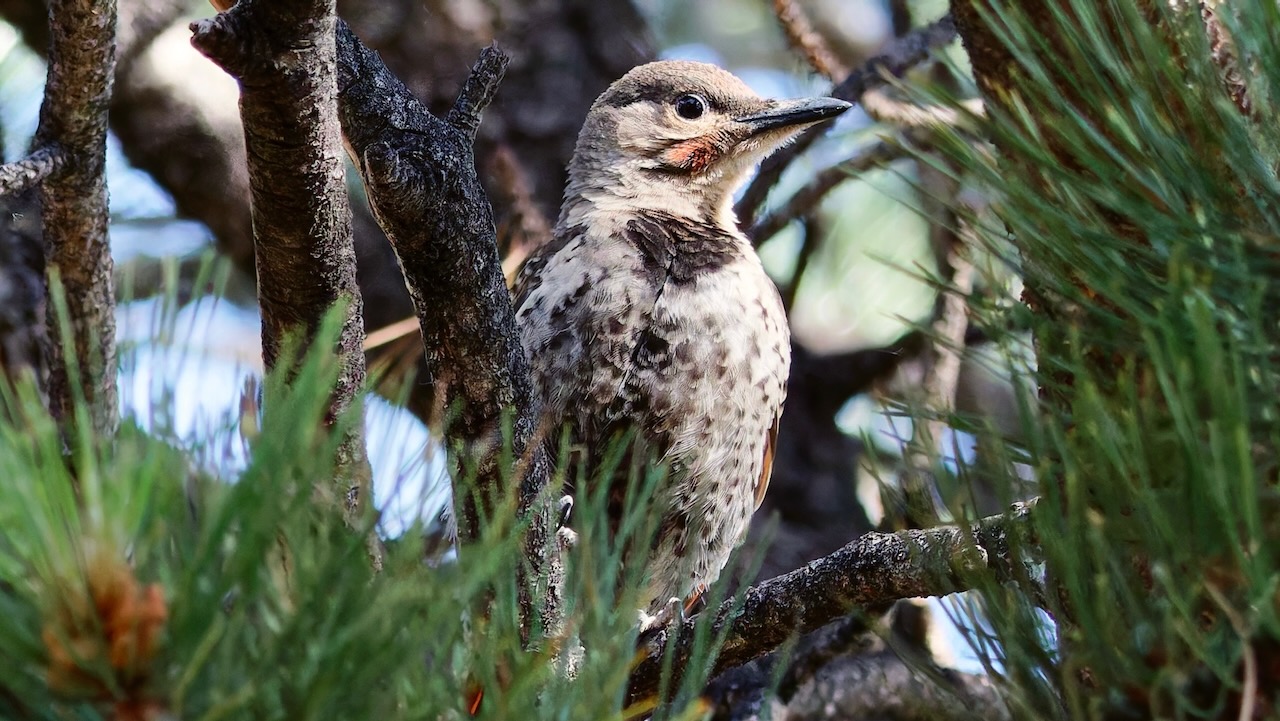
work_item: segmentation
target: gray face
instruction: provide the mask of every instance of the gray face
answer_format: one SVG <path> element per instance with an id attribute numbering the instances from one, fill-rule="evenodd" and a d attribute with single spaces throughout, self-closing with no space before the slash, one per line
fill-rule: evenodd
<path id="1" fill-rule="evenodd" d="M 570 193 L 610 187 L 631 200 L 659 199 L 667 206 L 695 205 L 703 213 L 718 214 L 759 161 L 810 125 L 843 112 L 849 104 L 827 98 L 793 101 L 762 99 L 734 75 L 709 64 L 681 61 L 662 61 L 639 66 L 612 85 L 594 104 L 581 133 L 571 172 Z"/>

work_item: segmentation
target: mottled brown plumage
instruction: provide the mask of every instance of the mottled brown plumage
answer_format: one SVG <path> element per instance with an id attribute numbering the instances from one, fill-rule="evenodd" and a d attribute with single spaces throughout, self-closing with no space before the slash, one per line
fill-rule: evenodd
<path id="1" fill-rule="evenodd" d="M 762 99 L 731 74 L 708 64 L 667 61 L 639 66 L 611 86 L 594 104 L 580 134 L 561 213 L 552 241 L 532 255 L 516 279 L 515 301 L 524 345 L 550 428 L 567 427 L 572 443 L 583 449 L 588 470 L 621 435 L 632 431 L 642 457 L 668 465 L 670 472 L 649 503 L 660 520 L 657 539 L 646 559 L 643 611 L 654 613 L 671 598 L 682 598 L 718 577 L 767 487 L 790 360 L 788 323 L 777 292 L 731 212 L 732 195 L 762 158 L 811 124 L 843 112 L 849 104 L 830 99 L 779 101 Z M 610 486 L 611 497 L 622 498 L 624 472 Z"/>

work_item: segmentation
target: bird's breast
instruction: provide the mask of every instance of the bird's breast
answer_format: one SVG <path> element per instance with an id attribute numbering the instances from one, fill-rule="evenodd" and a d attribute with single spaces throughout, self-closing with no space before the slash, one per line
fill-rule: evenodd
<path id="1" fill-rule="evenodd" d="M 568 423 L 584 443 L 595 444 L 630 424 L 665 458 L 708 471 L 734 454 L 729 447 L 758 445 L 782 405 L 789 362 L 789 338 L 785 316 L 775 287 L 744 240 L 662 218 L 645 217 L 629 221 L 617 232 L 603 237 L 586 233 L 560 239 L 539 262 L 536 278 L 526 278 L 518 298 L 517 316 L 537 387 L 549 413 Z M 751 472 L 743 467 L 737 472 L 745 478 Z M 694 450 L 706 457 L 689 457 Z"/>

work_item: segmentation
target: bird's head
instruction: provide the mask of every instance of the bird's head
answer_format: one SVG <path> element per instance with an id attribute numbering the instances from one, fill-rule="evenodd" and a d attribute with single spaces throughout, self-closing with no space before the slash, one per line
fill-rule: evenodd
<path id="1" fill-rule="evenodd" d="M 570 172 L 567 202 L 579 197 L 597 204 L 650 206 L 670 212 L 716 216 L 729 212 L 732 196 L 760 161 L 813 124 L 837 116 L 852 106 L 848 102 L 826 97 L 792 100 L 763 99 L 733 74 L 709 64 L 684 61 L 659 61 L 636 67 L 610 86 L 593 104 L 579 136 Z M 574 203 L 566 202 L 566 213 Z"/>

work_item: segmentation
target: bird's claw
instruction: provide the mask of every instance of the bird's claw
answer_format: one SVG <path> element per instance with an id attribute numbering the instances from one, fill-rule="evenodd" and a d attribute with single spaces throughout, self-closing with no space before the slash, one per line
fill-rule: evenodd
<path id="1" fill-rule="evenodd" d="M 705 584 L 699 582 L 690 595 L 684 602 L 682 608 L 682 617 L 687 618 L 695 615 L 705 609 L 707 602 L 706 596 L 708 589 Z"/>
<path id="2" fill-rule="evenodd" d="M 558 502 L 559 516 L 556 528 L 561 529 L 566 528 L 574 505 L 574 501 L 572 496 L 566 494 L 560 498 Z"/>
<path id="3" fill-rule="evenodd" d="M 643 610 L 639 610 L 639 637 L 642 641 L 648 636 L 674 623 L 682 624 L 688 619 L 705 608 L 707 588 L 705 584 L 699 583 L 687 598 L 683 600 L 677 597 L 670 598 L 655 614 L 651 615 Z"/>
<path id="4" fill-rule="evenodd" d="M 683 601 L 677 597 L 671 597 L 653 616 L 643 610 L 639 610 L 639 634 L 641 638 L 665 628 L 678 619 L 682 623 L 685 617 Z"/>

